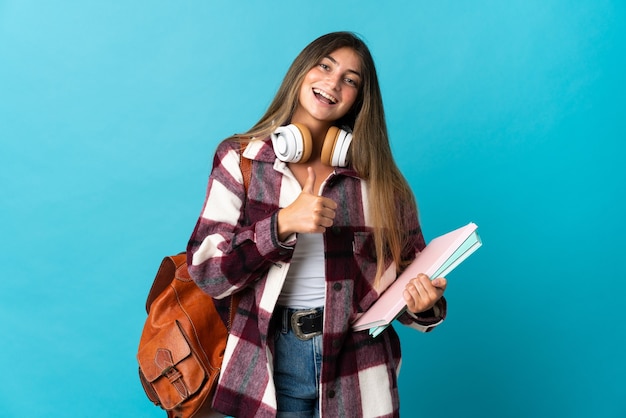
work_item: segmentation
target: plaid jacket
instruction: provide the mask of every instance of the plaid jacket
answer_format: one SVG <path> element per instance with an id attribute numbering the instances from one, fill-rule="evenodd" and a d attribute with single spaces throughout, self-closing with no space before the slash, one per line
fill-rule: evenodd
<path id="1" fill-rule="evenodd" d="M 270 140 L 251 142 L 244 152 L 245 157 L 252 159 L 252 176 L 246 198 L 240 166 L 239 143 L 225 141 L 219 145 L 215 155 L 204 206 L 187 248 L 190 274 L 201 288 L 216 299 L 217 305 L 235 292 L 241 292 L 241 298 L 232 325 L 213 406 L 215 410 L 237 417 L 271 417 L 276 415 L 276 395 L 272 377 L 273 363 L 272 357 L 273 339 L 267 337 L 270 319 L 286 276 L 297 239 L 296 234 L 283 243 L 277 239 L 277 211 L 293 202 L 302 189 L 286 164 L 276 159 Z M 322 188 L 322 194 L 338 203 L 334 225 L 324 233 L 326 269 L 326 297 L 323 330 L 323 360 L 319 393 L 321 415 L 331 417 L 357 416 L 394 417 L 399 415 L 397 376 L 401 361 L 399 338 L 391 326 L 376 338 L 370 337 L 367 331 L 352 332 L 350 326 L 359 312 L 364 312 L 396 277 L 396 270 L 392 262 L 377 289 L 373 287 L 376 265 L 373 240 L 367 212 L 366 183 L 350 168 L 336 168 Z M 406 313 L 400 321 L 422 331 L 429 331 L 445 318 L 446 304 L 443 298 L 428 314 L 417 318 Z M 404 255 L 411 260 L 425 245 L 416 214 L 412 213 L 414 242 Z M 405 213 L 406 208 L 398 207 L 398 213 Z"/>

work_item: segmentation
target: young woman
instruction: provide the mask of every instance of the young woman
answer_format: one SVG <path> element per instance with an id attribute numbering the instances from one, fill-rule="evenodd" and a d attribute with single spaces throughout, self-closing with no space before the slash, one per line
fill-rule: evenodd
<path id="1" fill-rule="evenodd" d="M 215 298 L 218 308 L 227 306 L 231 295 L 236 293 L 241 297 L 232 324 L 213 409 L 235 417 L 398 416 L 399 410 L 397 379 L 400 363 L 400 342 L 392 326 L 374 339 L 366 331 L 352 332 L 351 325 L 378 297 L 425 245 L 418 220 L 414 196 L 391 155 L 378 80 L 372 56 L 363 41 L 349 32 L 325 34 L 308 45 L 293 62 L 265 115 L 247 132 L 222 142 L 216 152 L 204 207 L 188 245 L 189 272 L 199 287 Z M 403 293 L 409 310 L 399 318 L 402 323 L 426 332 L 444 320 L 446 279 L 418 275 Z M 243 156 L 252 160 L 252 177 L 246 192 L 240 165 L 242 141 L 246 147 Z"/>

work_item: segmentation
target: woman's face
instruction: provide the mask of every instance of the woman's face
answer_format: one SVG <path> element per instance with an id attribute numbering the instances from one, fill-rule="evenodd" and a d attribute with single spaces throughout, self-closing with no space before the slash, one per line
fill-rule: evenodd
<path id="1" fill-rule="evenodd" d="M 341 118 L 351 109 L 355 102 L 359 92 L 362 79 L 361 66 L 361 60 L 354 50 L 348 47 L 343 47 L 322 58 L 322 60 L 307 72 L 300 88 L 298 105 L 292 119 L 293 122 L 317 124 L 322 123 L 328 125 Z"/>

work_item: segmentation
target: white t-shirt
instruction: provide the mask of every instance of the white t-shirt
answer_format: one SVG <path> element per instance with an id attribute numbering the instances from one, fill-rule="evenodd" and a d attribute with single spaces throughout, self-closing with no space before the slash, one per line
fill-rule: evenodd
<path id="1" fill-rule="evenodd" d="M 325 296 L 325 276 L 324 243 L 322 234 L 298 234 L 296 245 L 287 276 L 285 282 L 278 300 L 279 305 L 295 309 L 312 308 L 324 306 Z"/>

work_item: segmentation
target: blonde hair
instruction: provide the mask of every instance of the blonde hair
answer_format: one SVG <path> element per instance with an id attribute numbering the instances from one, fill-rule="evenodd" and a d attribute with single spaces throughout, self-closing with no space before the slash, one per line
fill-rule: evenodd
<path id="1" fill-rule="evenodd" d="M 379 83 L 373 59 L 368 48 L 362 40 L 351 32 L 336 32 L 324 35 L 315 40 L 302 50 L 288 70 L 273 100 L 264 115 L 248 132 L 233 137 L 238 139 L 247 138 L 266 138 L 279 126 L 289 121 L 297 107 L 299 90 L 306 73 L 328 55 L 340 48 L 348 47 L 354 50 L 361 60 L 361 87 L 355 103 L 350 111 L 340 120 L 336 121 L 336 126 L 348 126 L 353 131 L 353 141 L 349 151 L 351 164 L 360 177 L 368 181 L 370 216 L 372 220 L 377 260 L 377 281 L 384 272 L 388 259 L 393 260 L 400 269 L 404 266 L 403 254 L 408 244 L 411 233 L 415 233 L 413 220 L 404 218 L 405 213 L 398 213 L 396 208 L 398 203 L 411 205 L 416 215 L 415 200 L 411 189 L 395 163 L 390 147 Z"/>

